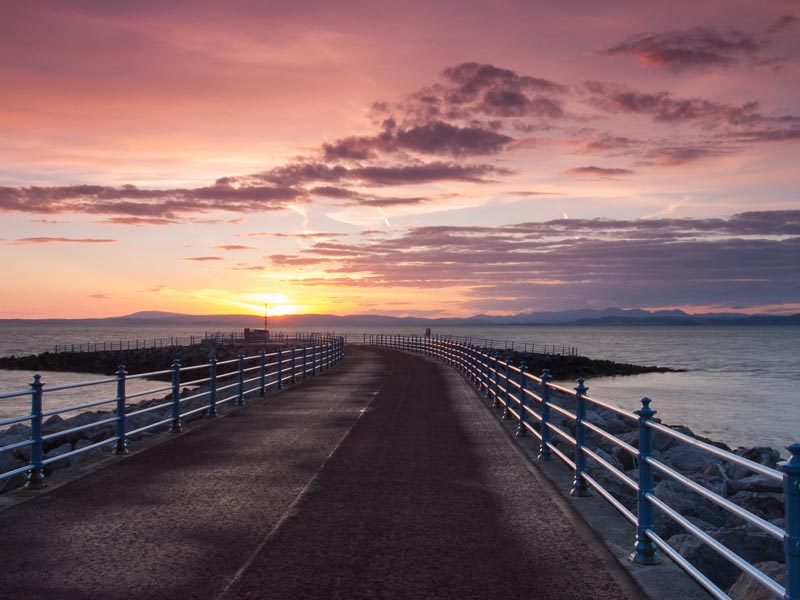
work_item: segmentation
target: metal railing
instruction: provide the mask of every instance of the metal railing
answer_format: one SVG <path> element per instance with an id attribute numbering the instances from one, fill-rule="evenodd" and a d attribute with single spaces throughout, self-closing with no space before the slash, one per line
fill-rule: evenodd
<path id="1" fill-rule="evenodd" d="M 126 340 L 108 340 L 102 341 L 54 344 L 54 354 L 63 353 L 78 353 L 108 351 L 115 351 L 179 347 L 192 346 L 205 342 L 220 343 L 237 343 L 246 342 L 275 344 L 288 343 L 291 338 L 287 334 L 278 332 L 266 332 L 255 330 L 245 330 L 248 332 L 206 332 L 201 336 L 179 336 Z M 306 339 L 309 334 L 299 333 L 297 339 Z M 326 336 L 320 334 L 315 334 L 319 340 Z"/>
<path id="2" fill-rule="evenodd" d="M 62 353 L 82 353 L 108 351 L 112 351 L 135 350 L 153 348 L 165 348 L 185 346 L 191 346 L 199 343 L 203 338 L 199 336 L 186 336 L 182 337 L 155 338 L 127 340 L 112 340 L 89 342 L 55 344 L 53 351 L 55 354 Z"/>
<path id="3" fill-rule="evenodd" d="M 157 429 L 166 429 L 173 433 L 180 432 L 186 419 L 202 416 L 212 418 L 218 416 L 218 409 L 225 404 L 242 406 L 247 398 L 264 395 L 269 391 L 283 389 L 285 385 L 296 383 L 329 368 L 344 357 L 344 340 L 340 338 L 314 339 L 305 344 L 276 348 L 269 352 L 264 349 L 249 357 L 240 352 L 237 358 L 219 361 L 213 355 L 206 364 L 183 367 L 177 359 L 165 370 L 129 375 L 122 364 L 113 377 L 66 385 L 46 386 L 39 375 L 35 375 L 29 390 L 0 394 L 0 400 L 30 396 L 30 413 L 0 420 L 0 441 L 4 427 L 30 423 L 29 436 L 0 446 L 0 457 L 7 453 L 28 463 L 0 471 L 0 481 L 21 475 L 26 477 L 25 488 L 40 489 L 44 487 L 45 471 L 51 464 L 112 445 L 114 455 L 127 454 L 128 440 Z M 47 400 L 51 394 L 66 390 L 104 386 L 114 390 L 104 399 L 47 409 Z M 156 380 L 168 378 L 168 383 L 135 393 L 127 393 L 127 385 L 132 379 Z M 48 431 L 46 418 L 79 411 L 72 424 L 67 420 Z M 88 420 L 79 412 L 106 406 L 108 411 L 91 413 Z M 69 450 L 56 453 L 51 450 L 70 444 Z"/>
<path id="4" fill-rule="evenodd" d="M 677 524 L 719 555 L 772 593 L 787 600 L 800 600 L 800 442 L 788 446 L 792 458 L 779 464 L 776 470 L 680 432 L 657 421 L 649 398 L 642 398 L 640 410 L 627 411 L 588 396 L 584 380 L 580 378 L 574 390 L 554 385 L 547 369 L 538 377 L 526 372 L 524 365 L 515 366 L 494 351 L 462 343 L 418 336 L 384 335 L 371 337 L 367 343 L 431 355 L 456 368 L 478 387 L 492 406 L 503 409 L 502 418 L 517 420 L 517 436 L 534 435 L 539 441 L 539 461 L 549 461 L 555 456 L 575 471 L 570 495 L 576 497 L 589 496 L 595 491 L 637 528 L 630 561 L 651 566 L 660 562 L 659 551 L 670 558 L 716 598 L 730 598 L 712 579 L 714 574 L 704 573 L 659 535 L 656 517 L 658 513 Z M 654 446 L 657 433 L 664 440 L 701 451 L 709 456 L 709 463 L 715 459 L 737 466 L 783 486 L 785 527 L 766 520 L 689 477 L 657 457 Z M 773 538 L 776 544 L 783 544 L 786 574 L 785 586 L 781 585 L 710 534 L 655 493 L 655 478 L 675 483 L 716 507 Z M 603 414 L 613 416 L 612 421 L 625 422 L 639 434 L 628 442 L 601 426 Z M 632 476 L 613 464 L 614 460 L 600 448 L 601 443 L 629 456 L 636 468 Z M 636 494 L 632 504 L 600 479 L 615 481 Z"/>
<path id="5" fill-rule="evenodd" d="M 458 343 L 471 346 L 495 350 L 514 351 L 531 354 L 558 356 L 578 356 L 578 348 L 567 346 L 551 344 L 539 344 L 532 342 L 519 342 L 462 336 L 456 336 L 444 334 L 434 334 L 425 337 L 433 341 Z M 419 339 L 423 336 L 397 334 L 345 333 L 343 336 L 348 343 L 359 343 L 377 345 L 385 345 L 386 340 L 405 339 Z"/>

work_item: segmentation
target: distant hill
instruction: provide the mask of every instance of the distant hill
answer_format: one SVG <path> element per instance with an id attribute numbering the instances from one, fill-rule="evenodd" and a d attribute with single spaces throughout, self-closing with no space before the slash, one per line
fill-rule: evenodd
<path id="1" fill-rule="evenodd" d="M 444 318 L 398 317 L 379 315 L 359 315 L 341 316 L 321 314 L 291 315 L 268 318 L 269 327 L 293 329 L 337 329 L 359 327 L 384 327 L 388 329 L 398 326 L 437 327 L 456 326 L 574 325 L 583 326 L 619 325 L 686 326 L 703 325 L 800 325 L 800 314 L 788 315 L 743 315 L 735 313 L 712 313 L 692 315 L 679 310 L 655 311 L 632 309 L 609 308 L 602 310 L 586 309 L 555 312 L 527 313 L 505 316 L 477 315 L 466 318 Z M 193 315 L 156 311 L 143 311 L 123 316 L 97 319 L 43 319 L 36 322 L 49 323 L 90 323 L 158 325 L 189 325 L 223 329 L 263 328 L 263 315 Z M 14 319 L 9 321 L 18 322 L 24 320 Z"/>

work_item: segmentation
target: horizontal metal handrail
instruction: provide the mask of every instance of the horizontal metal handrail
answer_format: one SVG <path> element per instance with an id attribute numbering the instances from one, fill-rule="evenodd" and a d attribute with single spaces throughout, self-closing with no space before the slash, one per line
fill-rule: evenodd
<path id="1" fill-rule="evenodd" d="M 620 439 L 616 436 L 604 430 L 591 422 L 585 421 L 583 426 L 596 433 L 605 439 L 630 453 L 632 455 L 638 457 L 639 453 L 638 449 Z"/>
<path id="2" fill-rule="evenodd" d="M 92 380 L 88 381 L 47 387 L 48 392 L 52 393 L 53 392 L 73 389 L 104 384 L 112 383 L 116 382 L 116 378 L 103 378 L 105 379 Z"/>
<path id="3" fill-rule="evenodd" d="M 4 426 L 19 423 L 26 421 L 30 421 L 32 415 L 28 414 L 12 418 L 6 419 L 0 421 L 0 426 Z"/>
<path id="4" fill-rule="evenodd" d="M 23 390 L 19 391 L 0 394 L 0 400 L 18 397 L 23 396 L 29 396 L 32 394 L 32 390 L 28 389 L 29 390 Z"/>
<path id="5" fill-rule="evenodd" d="M 47 465 L 85 452 L 89 450 L 115 442 L 116 438 L 108 438 L 108 439 L 74 450 L 57 455 L 53 457 L 44 459 L 42 462 L 43 465 Z"/>
<path id="6" fill-rule="evenodd" d="M 42 412 L 42 416 L 45 417 L 49 416 L 91 408 L 111 403 L 116 401 L 116 397 L 79 404 L 65 408 L 54 409 Z"/>
<path id="7" fill-rule="evenodd" d="M 761 464 L 739 456 L 707 443 L 672 429 L 660 423 L 652 421 L 648 421 L 647 425 L 648 427 L 693 446 L 704 450 L 727 461 L 733 462 L 750 470 L 766 476 L 776 481 L 781 482 L 783 478 L 782 474 L 778 471 Z"/>
<path id="8" fill-rule="evenodd" d="M 635 422 L 638 421 L 638 416 L 633 412 L 614 406 L 608 403 L 592 398 L 588 396 L 584 396 L 584 399 L 591 404 L 602 408 Z"/>
<path id="9" fill-rule="evenodd" d="M 42 440 L 45 441 L 82 431 L 94 428 L 106 424 L 115 423 L 118 419 L 118 417 L 111 417 L 111 418 L 95 421 L 81 426 L 77 426 L 66 430 L 53 432 L 53 433 L 42 436 Z"/>
<path id="10" fill-rule="evenodd" d="M 584 477 L 589 485 L 596 491 L 633 525 L 637 524 L 637 516 L 621 503 L 596 480 L 589 475 L 584 473 Z"/>
<path id="11" fill-rule="evenodd" d="M 706 590 L 710 594 L 715 598 L 719 600 L 730 600 L 730 597 L 700 571 L 689 561 L 653 531 L 648 529 L 646 532 L 647 538 L 651 541 L 666 555 Z"/>
<path id="12" fill-rule="evenodd" d="M 591 449 L 585 447 L 585 452 L 594 460 L 603 466 L 607 471 L 613 475 L 624 484 L 635 491 L 638 490 L 638 483 L 634 480 L 608 462 Z M 587 476 L 585 472 L 583 476 Z"/>

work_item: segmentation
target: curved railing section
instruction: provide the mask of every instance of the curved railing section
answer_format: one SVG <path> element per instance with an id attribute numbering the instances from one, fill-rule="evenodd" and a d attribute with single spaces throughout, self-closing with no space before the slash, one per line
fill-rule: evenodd
<path id="1" fill-rule="evenodd" d="M 478 388 L 492 406 L 502 410 L 501 418 L 517 420 L 517 436 L 534 436 L 539 442 L 538 460 L 547 461 L 558 458 L 574 472 L 571 495 L 578 498 L 598 493 L 637 528 L 630 561 L 649 566 L 660 562 L 659 552 L 669 557 L 716 598 L 730 598 L 714 580 L 715 574 L 700 571 L 681 549 L 669 544 L 658 531 L 673 531 L 676 526 L 781 599 L 800 600 L 800 443 L 789 446 L 791 458 L 774 469 L 693 437 L 657 421 L 649 398 L 643 398 L 639 410 L 627 411 L 588 396 L 584 379 L 579 379 L 574 390 L 553 384 L 547 370 L 537 377 L 496 352 L 462 343 L 420 336 L 384 335 L 370 339 L 369 343 L 434 356 L 461 371 Z M 658 451 L 671 446 L 689 448 L 693 456 L 707 455 L 710 469 L 737 467 L 753 474 L 765 490 L 783 489 L 783 517 L 768 520 L 730 500 L 706 483 L 712 477 L 689 476 L 663 457 L 668 453 Z M 786 577 L 784 586 L 745 559 L 723 536 L 714 537 L 703 528 L 701 519 L 684 514 L 687 496 L 673 493 L 678 488 L 690 493 L 691 501 L 713 514 L 747 524 L 754 532 L 773 539 L 776 551 L 783 554 Z M 620 465 L 628 463 L 635 468 L 626 470 Z"/>
<path id="2" fill-rule="evenodd" d="M 286 385 L 298 383 L 333 366 L 344 357 L 344 338 L 310 336 L 297 345 L 262 350 L 248 357 L 242 352 L 234 359 L 218 361 L 214 355 L 206 364 L 183 367 L 177 359 L 165 370 L 134 374 L 127 373 L 124 365 L 120 365 L 116 376 L 66 385 L 47 386 L 36 374 L 28 390 L 0 394 L 0 400 L 23 397 L 30 397 L 30 412 L 0 420 L 0 490 L 7 486 L 7 480 L 23 477 L 27 489 L 45 488 L 45 473 L 56 463 L 95 453 L 108 446 L 113 447 L 113 454 L 122 455 L 128 453 L 128 442 L 160 428 L 173 433 L 181 432 L 184 421 L 201 417 L 214 418 L 225 405 L 242 406 L 247 399 L 283 389 Z M 48 408 L 48 398 L 58 392 L 90 387 L 110 390 L 106 399 Z M 153 388 L 128 394 L 128 384 L 135 379 L 153 381 Z M 22 440 L 12 431 L 15 426 L 24 426 L 26 434 Z M 76 417 L 52 419 L 77 412 Z"/>

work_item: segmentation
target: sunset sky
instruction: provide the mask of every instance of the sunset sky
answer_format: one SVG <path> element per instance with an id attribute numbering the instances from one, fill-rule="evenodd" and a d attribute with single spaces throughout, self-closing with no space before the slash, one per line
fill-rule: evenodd
<path id="1" fill-rule="evenodd" d="M 800 0 L 618 1 L 336 1 L 5 1 L 0 20 L 0 239 L 3 277 L 0 318 L 99 317 L 154 310 L 201 314 L 246 313 L 307 313 L 460 316 L 607 307 L 784 313 L 800 312 Z"/>

